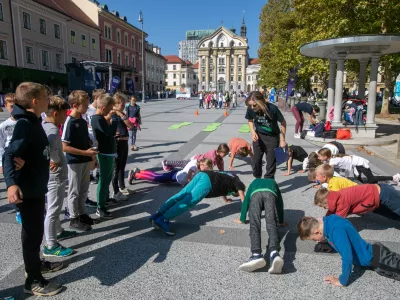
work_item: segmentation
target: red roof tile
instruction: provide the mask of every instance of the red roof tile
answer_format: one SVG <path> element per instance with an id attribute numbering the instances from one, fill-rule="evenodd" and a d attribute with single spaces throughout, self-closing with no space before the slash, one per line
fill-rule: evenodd
<path id="1" fill-rule="evenodd" d="M 57 11 L 65 15 L 66 15 L 75 20 L 97 29 L 100 29 L 99 26 L 90 19 L 73 1 L 69 0 L 34 0 L 34 1 L 47 7 Z"/>
<path id="2" fill-rule="evenodd" d="M 183 60 L 176 55 L 165 55 L 164 57 L 167 61 L 167 63 L 186 63 Z"/>
<path id="3" fill-rule="evenodd" d="M 197 62 L 191 67 L 194 69 L 198 69 L 199 67 L 199 62 Z"/>
<path id="4" fill-rule="evenodd" d="M 249 61 L 249 65 L 252 65 L 259 64 L 259 59 L 257 58 L 250 58 Z"/>

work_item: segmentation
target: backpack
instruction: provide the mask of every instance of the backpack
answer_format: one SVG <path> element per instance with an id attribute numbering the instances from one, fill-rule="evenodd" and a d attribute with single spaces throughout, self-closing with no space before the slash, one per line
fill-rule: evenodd
<path id="1" fill-rule="evenodd" d="M 314 127 L 315 137 L 322 137 L 324 130 L 325 124 L 322 122 L 319 123 Z"/>
<path id="2" fill-rule="evenodd" d="M 328 139 L 336 139 L 337 131 L 338 130 L 325 130 L 322 135 L 322 137 L 325 139 L 323 140 Z"/>
<path id="3" fill-rule="evenodd" d="M 345 140 L 346 139 L 350 139 L 352 136 L 351 132 L 349 128 L 341 128 L 337 130 L 336 138 L 339 139 Z"/>
<path id="4" fill-rule="evenodd" d="M 302 139 L 306 139 L 305 138 L 307 134 L 307 130 L 303 130 L 300 134 L 300 138 Z"/>

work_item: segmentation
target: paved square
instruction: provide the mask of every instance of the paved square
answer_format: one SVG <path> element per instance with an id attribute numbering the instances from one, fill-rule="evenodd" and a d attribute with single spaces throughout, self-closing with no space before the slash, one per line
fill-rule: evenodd
<path id="1" fill-rule="evenodd" d="M 279 166 L 276 179 L 283 193 L 285 208 L 285 218 L 290 226 L 280 229 L 282 252 L 285 262 L 283 275 L 269 275 L 267 269 L 251 274 L 240 272 L 236 268 L 250 257 L 249 226 L 233 223 L 240 213 L 240 200 L 228 205 L 220 199 L 205 199 L 192 210 L 177 218 L 171 227 L 178 233 L 172 238 L 152 229 L 148 221 L 149 215 L 155 212 L 164 201 L 179 190 L 178 185 L 158 185 L 146 182 L 135 182 L 130 188 L 136 192 L 125 203 L 111 210 L 118 218 L 94 226 L 93 230 L 69 240 L 63 241 L 63 245 L 73 248 L 77 253 L 63 260 L 69 266 L 63 270 L 44 277 L 55 278 L 65 286 L 65 291 L 51 299 L 187 299 L 318 299 L 400 299 L 400 283 L 382 277 L 371 271 L 355 270 L 352 284 L 344 289 L 327 285 L 322 282 L 323 275 L 340 275 L 341 269 L 340 256 L 330 254 L 318 254 L 313 252 L 314 242 L 301 241 L 297 235 L 296 226 L 302 215 L 324 216 L 324 211 L 312 204 L 315 190 L 308 189 L 307 174 L 296 174 L 289 177 L 282 176 L 283 170 Z M 161 160 L 167 158 L 171 159 L 188 158 L 195 154 L 214 149 L 222 142 L 227 143 L 231 137 L 241 137 L 251 141 L 251 135 L 237 132 L 246 121 L 243 102 L 236 110 L 229 111 L 229 117 L 224 117 L 221 110 L 199 110 L 199 116 L 194 116 L 198 103 L 197 99 L 184 101 L 172 99 L 151 101 L 141 106 L 143 119 L 142 131 L 138 132 L 139 151 L 130 154 L 126 171 L 135 167 L 161 171 Z M 26 299 L 23 291 L 24 273 L 20 237 L 20 225 L 16 224 L 14 208 L 7 203 L 4 179 L 1 177 L 0 221 L 1 225 L 0 236 L 1 256 L 0 279 L 0 297 L 13 296 L 17 299 Z M 371 241 L 380 241 L 396 252 L 400 252 L 399 222 L 391 221 L 372 214 L 368 214 L 362 217 L 354 216 L 349 217 L 363 237 Z M 253 180 L 249 158 L 234 160 L 235 171 L 247 185 Z M 288 124 L 287 141 L 303 146 L 308 152 L 319 148 L 306 141 L 293 139 L 294 119 L 288 111 L 284 114 Z M 384 161 L 369 156 L 371 168 L 375 173 L 391 175 L 399 171 Z M 223 124 L 213 132 L 203 132 L 204 127 L 214 122 Z M 170 126 L 183 122 L 195 122 L 176 130 L 167 130 Z M 90 198 L 95 199 L 95 185 L 90 185 Z M 1 122 L 7 118 L 6 112 L 0 114 Z M 264 230 L 263 244 L 266 245 L 266 234 Z M 228 157 L 224 167 L 228 168 Z M 96 211 L 89 209 L 92 214 Z"/>

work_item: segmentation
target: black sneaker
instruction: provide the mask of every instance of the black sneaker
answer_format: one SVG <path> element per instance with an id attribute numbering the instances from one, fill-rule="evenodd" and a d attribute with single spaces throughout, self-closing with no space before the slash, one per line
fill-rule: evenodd
<path id="1" fill-rule="evenodd" d="M 56 272 L 64 268 L 64 266 L 63 262 L 52 262 L 42 259 L 41 262 L 41 273 L 44 274 L 49 273 Z"/>
<path id="2" fill-rule="evenodd" d="M 120 204 L 121 203 L 113 198 L 110 198 L 106 201 L 105 206 L 107 207 L 111 207 L 116 206 Z"/>
<path id="3" fill-rule="evenodd" d="M 79 216 L 79 220 L 83 223 L 89 225 L 93 225 L 97 224 L 96 220 L 91 218 L 89 215 L 85 214 Z"/>
<path id="4" fill-rule="evenodd" d="M 87 198 L 85 202 L 85 206 L 90 207 L 96 208 L 97 206 L 97 202 L 93 201 L 88 198 Z"/>
<path id="5" fill-rule="evenodd" d="M 70 215 L 69 211 L 67 207 L 65 207 L 64 218 L 64 219 L 69 220 L 70 219 Z"/>
<path id="6" fill-rule="evenodd" d="M 72 218 L 74 219 L 70 219 L 70 228 L 75 230 L 79 232 L 84 232 L 92 229 L 90 225 L 84 223 L 78 218 Z"/>
<path id="7" fill-rule="evenodd" d="M 266 262 L 262 254 L 257 254 L 251 256 L 248 261 L 240 266 L 239 265 L 239 270 L 248 272 L 252 272 L 258 269 L 260 269 L 266 266 Z"/>
<path id="8" fill-rule="evenodd" d="M 62 285 L 59 284 L 53 281 L 47 281 L 47 280 L 42 282 L 36 281 L 35 281 L 31 284 L 25 284 L 24 287 L 24 293 L 37 296 L 52 296 L 58 294 L 62 289 Z"/>
<path id="9" fill-rule="evenodd" d="M 284 262 L 282 258 L 280 256 L 278 252 L 275 252 L 270 258 L 270 267 L 268 271 L 271 274 L 281 274 Z"/>
<path id="10" fill-rule="evenodd" d="M 114 217 L 106 208 L 100 209 L 98 208 L 96 212 L 96 215 L 103 219 L 113 219 Z"/>
<path id="11" fill-rule="evenodd" d="M 97 178 L 96 178 L 92 175 L 90 175 L 90 184 L 94 185 L 97 184 L 98 184 L 98 182 Z"/>

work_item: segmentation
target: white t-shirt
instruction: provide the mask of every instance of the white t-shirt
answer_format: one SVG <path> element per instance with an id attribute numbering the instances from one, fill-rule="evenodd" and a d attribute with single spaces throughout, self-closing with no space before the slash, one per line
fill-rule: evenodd
<path id="1" fill-rule="evenodd" d="M 198 171 L 197 165 L 197 161 L 196 159 L 192 159 L 183 169 L 176 174 L 176 179 L 178 183 L 182 185 L 186 185 L 188 182 L 188 174 L 190 170 L 194 171 L 194 176 Z"/>
<path id="2" fill-rule="evenodd" d="M 89 136 L 92 141 L 94 141 L 94 137 L 92 128 L 91 123 L 91 119 L 96 112 L 96 108 L 91 104 L 92 105 L 89 105 L 86 113 L 82 115 L 82 117 L 88 124 L 88 126 Z"/>
<path id="3" fill-rule="evenodd" d="M 330 150 L 333 156 L 337 155 L 338 153 L 339 155 L 339 150 L 335 145 L 331 144 L 327 144 L 325 145 L 321 148 L 326 148 Z"/>
<path id="4" fill-rule="evenodd" d="M 353 171 L 354 176 L 358 176 L 359 174 L 356 168 L 356 166 L 362 166 L 366 168 L 369 168 L 369 161 L 361 157 L 354 155 L 350 156 L 348 156 L 331 158 L 329 162 L 329 164 L 334 166 L 340 169 L 342 169 L 346 171 L 346 173 L 349 172 Z"/>

